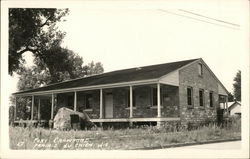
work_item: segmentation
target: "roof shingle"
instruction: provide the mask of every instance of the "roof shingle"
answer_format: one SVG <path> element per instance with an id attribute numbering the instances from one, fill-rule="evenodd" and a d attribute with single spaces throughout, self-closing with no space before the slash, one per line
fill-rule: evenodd
<path id="1" fill-rule="evenodd" d="M 190 60 L 189 60 L 174 62 L 162 64 L 133 68 L 121 70 L 109 72 L 97 75 L 82 78 L 71 80 L 42 87 L 34 89 L 14 93 L 14 95 L 18 95 L 19 94 L 36 92 L 45 91 L 50 91 L 54 90 L 71 88 L 84 87 L 98 85 L 102 85 L 107 84 L 124 82 L 137 81 L 143 80 L 156 79 L 161 77 L 186 65 L 198 59 L 192 59 Z"/>

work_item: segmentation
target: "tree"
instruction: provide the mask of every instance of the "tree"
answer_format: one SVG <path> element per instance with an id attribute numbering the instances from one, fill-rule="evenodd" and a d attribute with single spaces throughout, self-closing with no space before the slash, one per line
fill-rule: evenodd
<path id="1" fill-rule="evenodd" d="M 234 100 L 234 95 L 233 97 L 232 93 L 229 92 L 228 95 L 228 102 L 233 102 Z"/>
<path id="2" fill-rule="evenodd" d="M 40 68 L 36 66 L 29 67 L 31 68 L 24 67 L 22 73 L 19 77 L 18 84 L 17 83 L 17 88 L 19 91 L 26 90 L 27 90 L 40 87 L 49 84 L 47 83 L 51 83 L 51 76 L 48 71 L 41 70 Z"/>
<path id="3" fill-rule="evenodd" d="M 63 48 L 59 46 L 54 47 L 44 51 L 42 57 L 35 57 L 35 63 L 38 67 L 38 68 L 42 70 L 46 70 L 49 74 L 50 75 L 50 79 L 49 83 L 45 83 L 48 84 L 53 83 L 60 82 L 67 79 L 73 79 L 79 76 L 81 74 L 80 73 L 75 71 L 79 69 L 79 66 L 81 70 L 81 66 L 83 62 L 81 63 L 76 63 L 80 61 L 78 60 L 79 56 L 74 54 L 73 51 Z"/>
<path id="4" fill-rule="evenodd" d="M 44 57 L 43 52 L 47 50 L 53 46 L 59 46 L 62 40 L 66 33 L 59 31 L 56 25 L 57 22 L 60 22 L 65 15 L 68 14 L 68 9 L 59 9 L 51 8 L 47 9 L 35 8 L 10 8 L 9 11 L 9 74 L 11 75 L 15 72 L 19 73 L 22 69 L 23 65 L 25 61 L 22 56 L 22 54 L 28 51 L 32 52 L 38 59 Z"/>
<path id="5" fill-rule="evenodd" d="M 82 57 L 70 50 L 66 49 L 60 53 L 55 52 L 49 55 L 55 56 L 53 54 L 59 55 L 48 59 L 57 59 L 58 57 L 58 60 L 47 62 L 49 65 L 45 68 L 44 65 L 39 65 L 42 62 L 38 62 L 39 64 L 31 67 L 23 67 L 22 72 L 19 77 L 18 85 L 18 89 L 19 91 L 36 88 L 56 82 L 59 82 L 71 79 L 89 76 L 90 75 L 103 73 L 104 69 L 101 63 L 100 62 L 94 63 L 93 61 L 87 65 L 85 65 L 84 66 Z M 65 62 L 68 66 L 67 68 L 71 68 L 72 76 L 65 68 L 61 68 L 61 63 Z M 46 68 L 51 68 L 52 71 Z"/>
<path id="6" fill-rule="evenodd" d="M 234 78 L 233 89 L 234 87 L 234 93 L 233 93 L 235 98 L 237 101 L 241 101 L 241 71 L 239 70 L 236 74 L 236 76 Z"/>
<path id="7" fill-rule="evenodd" d="M 70 79 L 72 79 L 69 73 L 63 69 L 60 70 L 60 62 L 55 62 L 55 65 L 51 62 L 49 67 L 51 67 L 55 69 L 55 71 L 52 76 L 52 74 L 48 69 L 44 69 L 42 65 L 36 65 L 29 67 L 23 67 L 19 76 L 19 78 L 17 86 L 19 91 L 31 89 L 36 88 L 47 85 L 51 83 L 55 78 L 57 82 L 64 81 Z M 74 78 L 85 77 L 90 75 L 95 74 L 103 73 L 103 68 L 101 63 L 100 62 L 94 63 L 93 61 L 87 65 L 83 65 L 83 62 L 82 57 L 70 50 L 65 49 L 66 51 L 62 54 L 66 53 L 66 54 L 62 56 L 67 60 L 68 60 L 68 64 L 72 69 L 73 74 L 74 72 Z M 22 119 L 26 119 L 30 117 L 29 115 L 30 113 L 31 98 L 29 97 L 23 97 L 21 98 L 17 98 L 18 107 L 17 116 Z M 12 104 L 13 106 L 14 101 L 13 97 L 10 98 Z M 10 116 L 10 121 L 13 121 L 13 116 L 14 115 Z M 41 111 L 47 111 L 42 109 L 41 107 Z M 11 106 L 10 109 L 12 109 Z"/>
<path id="8" fill-rule="evenodd" d="M 56 23 L 61 21 L 64 16 L 68 13 L 68 9 L 37 9 L 15 8 L 11 8 L 9 11 L 9 74 L 11 75 L 15 72 L 19 74 L 18 89 L 20 91 L 39 87 L 53 83 L 60 82 L 68 79 L 72 79 L 89 75 L 101 73 L 104 71 L 101 63 L 92 63 L 84 67 L 82 58 L 71 50 L 61 47 L 62 41 L 66 33 L 59 31 Z M 18 104 L 20 102 L 19 110 L 23 119 L 28 118 L 27 113 L 29 110 L 30 100 L 25 98 L 19 98 Z M 34 61 L 35 65 L 30 68 L 24 67 L 25 59 L 23 59 L 22 54 L 28 51 L 30 51 L 34 57 Z"/>
<path id="9" fill-rule="evenodd" d="M 93 61 L 90 63 L 85 67 L 86 75 L 93 75 L 103 73 L 104 69 L 103 70 L 103 66 L 100 62 L 94 63 Z"/>
<path id="10" fill-rule="evenodd" d="M 30 118 L 30 114 L 31 98 L 29 97 L 23 97 L 21 98 L 16 98 L 18 110 L 17 108 L 16 112 L 17 116 L 19 119 L 23 119 L 25 120 Z M 14 108 L 15 98 L 12 96 L 10 96 L 10 104 L 11 102 L 9 109 L 9 124 L 12 124 L 14 120 L 14 110 L 15 112 Z"/>

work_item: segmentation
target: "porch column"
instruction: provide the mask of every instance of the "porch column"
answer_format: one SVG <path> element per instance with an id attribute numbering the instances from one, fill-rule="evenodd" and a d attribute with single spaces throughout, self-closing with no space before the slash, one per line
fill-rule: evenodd
<path id="1" fill-rule="evenodd" d="M 15 95 L 14 99 L 15 97 L 14 101 L 15 99 L 14 112 L 14 122 L 16 120 L 17 112 L 17 97 Z"/>
<path id="2" fill-rule="evenodd" d="M 40 97 L 38 100 L 38 120 L 40 120 Z"/>
<path id="3" fill-rule="evenodd" d="M 34 95 L 32 95 L 32 100 L 31 113 L 31 120 L 33 120 L 34 114 Z"/>
<path id="4" fill-rule="evenodd" d="M 130 87 L 130 118 L 134 117 L 133 116 L 133 89 L 131 85 Z"/>
<path id="5" fill-rule="evenodd" d="M 160 83 L 157 83 L 157 108 L 158 116 L 156 117 L 161 117 L 161 105 L 160 100 L 161 102 L 160 88 Z"/>
<path id="6" fill-rule="evenodd" d="M 78 110 L 77 109 L 77 92 L 75 90 L 74 95 L 74 111 Z"/>
<path id="7" fill-rule="evenodd" d="M 53 120 L 53 116 L 54 108 L 54 93 L 52 93 L 51 106 L 51 120 Z"/>
<path id="8" fill-rule="evenodd" d="M 104 118 L 103 117 L 103 91 L 104 90 L 100 89 L 100 119 Z"/>

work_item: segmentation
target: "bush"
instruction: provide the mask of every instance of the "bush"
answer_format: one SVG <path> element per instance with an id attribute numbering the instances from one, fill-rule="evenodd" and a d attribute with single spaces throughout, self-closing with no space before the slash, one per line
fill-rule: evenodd
<path id="1" fill-rule="evenodd" d="M 228 119 L 228 120 L 226 124 L 226 128 L 229 129 L 237 131 L 237 130 L 241 130 L 241 117 L 237 116 L 230 116 Z"/>

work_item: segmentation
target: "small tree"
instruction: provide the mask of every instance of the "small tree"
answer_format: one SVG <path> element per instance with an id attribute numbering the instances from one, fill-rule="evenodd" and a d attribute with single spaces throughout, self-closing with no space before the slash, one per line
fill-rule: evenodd
<path id="1" fill-rule="evenodd" d="M 233 86 L 234 90 L 233 94 L 235 98 L 237 101 L 241 101 L 241 71 L 239 70 L 236 74 L 235 78 L 234 76 L 234 81 Z"/>
<path id="2" fill-rule="evenodd" d="M 234 97 L 230 91 L 228 94 L 228 102 L 233 102 L 234 101 Z"/>

